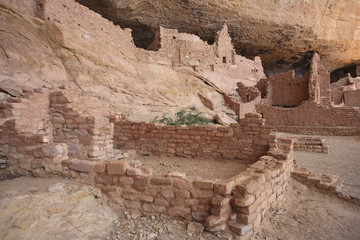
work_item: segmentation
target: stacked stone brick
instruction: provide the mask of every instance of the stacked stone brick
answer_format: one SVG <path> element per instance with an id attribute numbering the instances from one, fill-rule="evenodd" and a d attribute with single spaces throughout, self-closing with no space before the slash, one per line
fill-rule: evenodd
<path id="1" fill-rule="evenodd" d="M 9 97 L 6 102 L 0 103 L 0 115 L 1 119 L 0 130 L 1 135 L 0 142 L 0 166 L 13 174 L 29 174 L 42 175 L 52 173 L 69 175 L 70 170 L 82 172 L 92 172 L 92 165 L 90 161 L 103 161 L 112 159 L 113 149 L 113 125 L 105 115 L 104 110 L 93 102 L 87 103 L 84 99 L 80 99 L 75 93 L 69 90 L 55 90 L 44 87 L 36 89 L 25 88 L 18 97 Z M 87 111 L 78 110 L 85 107 Z"/>
<path id="2" fill-rule="evenodd" d="M 318 55 L 316 53 L 312 59 L 310 72 L 303 77 L 296 80 L 291 72 L 268 79 L 268 83 L 276 83 L 275 80 L 280 79 L 280 84 L 287 83 L 293 86 L 299 84 L 297 88 L 307 86 L 307 92 L 304 90 L 293 92 L 294 87 L 283 85 L 282 89 L 277 87 L 277 93 L 271 88 L 276 88 L 271 85 L 267 86 L 261 80 L 258 84 L 258 88 L 262 92 L 263 102 L 256 106 L 256 111 L 262 114 L 267 121 L 268 125 L 273 126 L 275 130 L 294 133 L 309 134 L 348 135 L 360 134 L 360 109 L 356 107 L 342 106 L 335 106 L 331 101 L 330 76 L 322 64 Z M 359 98 L 357 90 L 352 90 L 349 96 L 352 94 L 348 102 L 356 106 Z M 333 92 L 337 95 L 332 98 L 339 102 L 343 96 L 337 92 L 335 87 L 342 84 L 338 84 L 334 86 L 335 90 Z M 289 96 L 294 99 L 293 105 L 288 105 L 289 101 Z M 286 78 L 289 74 L 293 77 L 288 76 L 288 81 L 286 82 Z M 290 108 L 286 107 L 293 106 Z"/>
<path id="3" fill-rule="evenodd" d="M 253 60 L 248 59 L 237 54 L 232 44 L 230 35 L 229 35 L 226 23 L 221 30 L 216 33 L 214 44 L 210 45 L 195 35 L 183 33 L 179 33 L 176 29 L 168 29 L 161 27 L 155 32 L 155 40 L 148 48 L 149 51 L 137 51 L 139 58 L 139 60 L 149 62 L 156 62 L 163 65 L 168 65 L 188 68 L 197 71 L 206 70 L 210 71 L 221 72 L 229 76 L 236 77 L 250 78 L 257 79 L 264 76 L 263 70 L 260 58 L 258 56 Z"/>
<path id="4" fill-rule="evenodd" d="M 292 177 L 297 180 L 301 182 L 310 186 L 313 186 L 325 192 L 332 193 L 340 193 L 343 186 L 340 178 L 336 176 L 332 175 L 322 174 L 314 174 L 309 171 L 309 170 L 302 168 L 296 167 L 292 173 Z"/>
<path id="5" fill-rule="evenodd" d="M 295 72 L 296 71 L 292 70 L 287 72 L 278 74 L 268 78 L 261 79 L 257 82 L 256 87 L 262 93 L 263 99 L 264 104 L 276 106 L 298 106 L 304 101 L 309 100 L 309 89 L 308 85 L 309 77 L 309 72 L 302 77 L 296 78 L 295 76 Z"/>
<path id="6" fill-rule="evenodd" d="M 262 113 L 264 117 L 267 121 L 267 125 L 272 126 L 277 131 L 281 131 L 293 133 L 308 134 L 340 135 L 352 135 L 360 133 L 360 111 L 358 108 L 346 107 L 324 107 L 315 103 L 306 101 L 296 108 L 285 108 L 260 105 L 257 106 L 257 110 Z"/>
<path id="7" fill-rule="evenodd" d="M 325 140 L 321 138 L 317 137 L 297 137 L 292 139 L 294 139 L 294 150 L 301 151 L 305 151 L 319 153 L 323 153 L 327 154 L 329 150 L 329 144 L 325 142 Z"/>
<path id="8" fill-rule="evenodd" d="M 106 112 L 93 102 L 88 101 L 70 89 L 53 89 L 41 88 L 35 90 L 24 90 L 21 96 L 9 99 L 0 105 L 0 112 L 2 121 L 1 128 L 0 155 L 6 159 L 6 169 L 14 174 L 23 174 L 30 173 L 41 176 L 48 174 L 59 174 L 93 182 L 116 200 L 123 200 L 124 206 L 131 211 L 140 211 L 143 215 L 166 214 L 203 224 L 208 231 L 222 231 L 226 229 L 233 231 L 236 237 L 247 238 L 256 228 L 267 209 L 277 205 L 282 199 L 288 176 L 292 167 L 292 139 L 276 139 L 270 128 L 264 125 L 264 121 L 259 114 L 249 113 L 237 124 L 233 124 L 229 127 L 207 126 L 170 126 L 147 123 L 134 123 L 113 114 L 112 120 L 116 125 L 116 142 L 125 146 L 131 146 L 152 153 L 163 153 L 180 156 L 195 157 L 203 156 L 236 159 L 240 161 L 253 163 L 247 170 L 229 179 L 210 180 L 187 176 L 183 173 L 172 173 L 162 176 L 153 175 L 151 168 L 143 168 L 139 162 L 112 161 L 112 151 L 113 125 L 106 116 Z"/>
<path id="9" fill-rule="evenodd" d="M 143 152 L 149 152 L 155 154 L 165 154 L 189 157 L 219 157 L 231 159 L 240 159 L 244 161 L 253 162 L 266 153 L 269 148 L 269 144 L 274 143 L 276 138 L 275 134 L 271 134 L 272 129 L 264 125 L 264 119 L 261 119 L 261 115 L 256 113 L 247 113 L 245 118 L 240 120 L 239 124 L 232 124 L 228 127 L 213 125 L 188 125 L 172 126 L 149 123 L 140 123 L 130 122 L 125 119 L 119 120 L 115 122 L 114 142 L 125 147 L 132 147 Z"/>
<path id="10" fill-rule="evenodd" d="M 31 89 L 26 88 L 22 92 L 20 96 L 15 98 L 9 97 L 6 102 L 0 104 L 1 127 L 0 150 L 1 162 L 6 169 L 13 174 L 22 174 L 30 172 L 36 175 L 41 175 L 44 170 L 50 172 L 61 172 L 60 164 L 62 160 L 67 159 L 67 148 L 66 144 L 56 144 L 52 143 L 52 126 L 49 120 L 49 97 L 48 99 L 49 90 L 45 88 Z"/>
<path id="11" fill-rule="evenodd" d="M 68 90 L 69 91 L 58 91 L 52 92 L 50 96 L 51 110 L 51 118 L 54 128 L 54 142 L 65 142 L 68 144 L 69 154 L 70 157 L 75 158 L 91 160 L 98 160 L 103 161 L 112 159 L 113 149 L 113 125 L 107 116 L 104 116 L 101 110 L 102 106 L 96 105 L 94 101 L 90 102 L 90 103 L 85 100 L 81 101 L 76 97 L 71 96 L 76 94 Z"/>
<path id="12" fill-rule="evenodd" d="M 246 238 L 258 227 L 266 211 L 271 208 L 275 208 L 283 200 L 288 178 L 292 169 L 292 139 L 278 139 L 272 146 L 267 155 L 262 157 L 243 172 L 227 180 L 210 180 L 188 177 L 182 173 L 175 172 L 162 176 L 154 176 L 150 168 L 142 168 L 138 162 L 113 161 L 95 164 L 94 170 L 97 174 L 95 178 L 96 185 L 106 191 L 115 200 L 124 198 L 124 206 L 130 211 L 139 211 L 144 215 L 153 215 L 165 213 L 173 217 L 178 217 L 188 220 L 202 223 L 208 231 L 215 232 L 223 231 L 228 228 L 232 230 L 236 236 Z"/>

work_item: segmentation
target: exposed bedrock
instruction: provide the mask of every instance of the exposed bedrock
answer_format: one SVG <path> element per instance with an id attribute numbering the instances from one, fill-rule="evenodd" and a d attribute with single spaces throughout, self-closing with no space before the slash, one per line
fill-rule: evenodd
<path id="1" fill-rule="evenodd" d="M 265 69 L 268 74 L 279 72 L 289 68 L 298 70 L 300 74 L 304 71 L 314 51 L 319 53 L 326 68 L 330 71 L 352 64 L 360 64 L 360 1 L 356 0 L 254 0 L 225 0 L 219 1 L 201 0 L 89 0 L 76 0 L 121 26 L 132 28 L 135 43 L 141 47 L 146 47 L 152 42 L 155 29 L 161 26 L 199 35 L 202 39 L 212 42 L 216 32 L 222 27 L 223 23 L 227 23 L 237 51 L 247 57 L 261 56 Z"/>

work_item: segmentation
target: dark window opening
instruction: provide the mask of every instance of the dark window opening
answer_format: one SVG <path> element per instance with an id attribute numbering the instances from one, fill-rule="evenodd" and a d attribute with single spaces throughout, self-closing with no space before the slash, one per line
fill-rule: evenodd
<path id="1" fill-rule="evenodd" d="M 43 8 L 43 5 L 40 3 L 38 4 L 39 8 Z"/>
<path id="2" fill-rule="evenodd" d="M 298 83 L 297 86 L 300 86 L 300 83 Z"/>
<path id="3" fill-rule="evenodd" d="M 175 41 L 176 37 L 175 36 L 172 37 Z"/>
<path id="4" fill-rule="evenodd" d="M 294 108 L 298 106 L 296 105 L 291 105 L 287 106 L 281 105 L 271 105 L 275 107 L 289 108 Z"/>
<path id="5" fill-rule="evenodd" d="M 223 63 L 227 63 L 227 61 L 226 57 L 223 57 Z"/>
<path id="6" fill-rule="evenodd" d="M 250 101 L 251 99 L 250 100 L 250 95 L 248 93 L 246 96 L 246 101 Z"/>
<path id="7" fill-rule="evenodd" d="M 330 81 L 331 83 L 336 82 L 342 78 L 345 78 L 349 72 L 351 76 L 355 78 L 357 76 L 356 69 L 356 65 L 350 65 L 352 66 L 348 66 L 341 68 L 340 68 L 331 72 L 330 77 Z"/>

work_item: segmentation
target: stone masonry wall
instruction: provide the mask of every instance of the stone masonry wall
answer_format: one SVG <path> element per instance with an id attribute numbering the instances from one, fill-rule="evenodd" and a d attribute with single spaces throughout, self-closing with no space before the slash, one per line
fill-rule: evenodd
<path id="1" fill-rule="evenodd" d="M 141 61 L 179 67 L 186 67 L 191 68 L 196 71 L 210 71 L 221 72 L 229 76 L 236 78 L 248 79 L 253 81 L 265 76 L 263 72 L 263 68 L 259 57 L 256 57 L 254 61 L 241 56 L 237 55 L 231 41 L 231 37 L 229 36 L 227 26 L 225 25 L 216 35 L 215 43 L 211 45 L 201 39 L 196 35 L 181 33 L 174 29 L 168 29 L 161 27 L 155 32 L 155 40 L 148 48 L 149 51 L 144 51 L 140 49 L 136 50 L 137 58 Z"/>
<path id="2" fill-rule="evenodd" d="M 295 140 L 294 141 L 294 151 L 305 151 L 310 152 L 323 153 L 327 154 L 329 150 L 329 144 L 324 141 L 326 140 L 318 137 L 296 137 L 291 139 Z"/>
<path id="3" fill-rule="evenodd" d="M 267 102 L 272 103 L 269 105 L 282 106 L 298 106 L 304 101 L 309 99 L 308 87 L 309 73 L 305 74 L 304 76 L 299 78 L 295 78 L 295 73 L 293 70 L 285 73 L 277 74 L 275 76 L 265 79 L 261 79 L 257 85 L 262 90 L 264 97 L 266 94 L 267 98 L 272 98 Z M 271 85 L 271 88 L 265 90 L 265 86 L 268 86 Z"/>
<path id="4" fill-rule="evenodd" d="M 122 63 L 118 56 L 125 56 L 129 58 L 135 59 L 134 53 L 136 49 L 132 38 L 130 29 L 123 29 L 104 18 L 99 14 L 78 3 L 73 0 L 64 0 L 60 1 L 56 0 L 44 0 L 44 11 L 45 23 L 48 24 L 51 29 L 54 29 L 54 35 L 60 38 L 59 41 L 64 42 L 65 47 L 77 49 L 80 53 L 83 51 L 85 55 L 92 54 L 90 57 L 105 65 L 116 65 Z M 62 31 L 61 37 L 57 33 L 57 28 L 63 28 L 72 29 L 72 31 Z M 98 55 L 99 49 L 102 49 L 102 54 Z M 60 22 L 62 24 L 57 24 L 56 22 Z"/>
<path id="5" fill-rule="evenodd" d="M 76 94 L 68 90 L 64 91 L 53 91 L 50 96 L 51 104 L 51 118 L 54 128 L 54 142 L 60 143 L 65 142 L 68 146 L 69 156 L 73 158 L 92 160 L 99 160 L 103 161 L 112 159 L 113 153 L 113 124 L 109 122 L 109 118 L 105 116 L 111 112 L 103 112 L 104 106 L 96 105 L 94 101 L 84 99 L 81 102 L 81 99 L 77 97 L 71 97 Z"/>
<path id="6" fill-rule="evenodd" d="M 232 109 L 236 114 L 238 117 L 238 119 L 241 119 L 245 117 L 246 113 L 253 113 L 256 111 L 255 108 L 256 104 L 259 104 L 261 100 L 260 96 L 254 97 L 256 98 L 251 101 L 246 101 L 244 102 L 239 99 L 232 96 L 226 95 L 228 94 L 223 94 L 225 105 Z M 252 96 L 257 96 L 255 95 L 254 95 Z M 247 97 L 245 96 L 244 96 L 245 98 Z"/>
<path id="7" fill-rule="evenodd" d="M 123 202 L 125 207 L 131 212 L 138 212 L 147 216 L 157 215 L 161 213 L 191 221 L 202 223 L 208 231 L 217 232 L 231 229 L 235 237 L 246 240 L 259 225 L 267 210 L 277 207 L 282 202 L 293 165 L 292 139 L 278 139 L 270 145 L 270 150 L 255 163 L 250 165 L 248 169 L 229 179 L 219 180 L 208 180 L 195 177 L 187 177 L 185 173 L 172 172 L 162 176 L 153 176 L 152 169 L 142 168 L 140 162 L 111 161 L 96 164 L 93 169 L 96 173 L 95 179 L 96 185 L 109 194 L 115 202 Z"/>
<path id="8" fill-rule="evenodd" d="M 41 177 L 44 172 L 61 173 L 61 161 L 67 158 L 67 144 L 58 144 L 52 143 L 52 125 L 49 119 L 49 89 L 44 88 L 28 89 L 28 88 L 21 93 L 21 96 L 7 99 L 7 101 L 0 104 L 0 155 L 2 167 L 13 174 L 26 174 L 30 172 Z"/>
<path id="9" fill-rule="evenodd" d="M 22 96 L 9 99 L 0 105 L 1 124 L 0 157 L 6 156 L 6 169 L 15 174 L 25 174 L 30 172 L 38 177 L 47 173 L 73 177 L 83 181 L 94 182 L 112 197 L 116 201 L 123 200 L 124 206 L 131 211 L 139 211 L 142 215 L 166 214 L 202 224 L 208 231 L 215 232 L 230 229 L 236 238 L 246 239 L 256 230 L 267 210 L 281 204 L 293 164 L 293 139 L 277 139 L 269 127 L 265 126 L 260 114 L 248 113 L 240 122 L 229 127 L 205 126 L 169 126 L 144 123 L 131 123 L 114 115 L 112 119 L 116 124 L 117 142 L 134 146 L 153 153 L 164 153 L 190 157 L 201 156 L 233 158 L 252 163 L 247 170 L 229 179 L 210 180 L 187 176 L 183 173 L 170 173 L 164 176 L 153 176 L 151 168 L 143 168 L 139 162 L 112 161 L 106 152 L 112 145 L 106 140 L 112 138 L 111 125 L 104 116 L 106 111 L 99 109 L 94 101 L 86 101 L 70 89 L 57 90 L 43 88 L 35 90 L 25 90 Z M 68 158 L 74 139 L 81 140 L 76 142 L 79 152 L 84 154 L 85 159 Z M 20 132 L 16 124 L 34 125 L 26 131 Z M 89 154 L 97 146 L 104 155 L 93 156 Z M 80 145 L 88 140 L 87 144 L 90 149 Z M 50 123 L 37 125 L 39 121 Z M 33 123 L 30 115 L 34 114 Z M 26 122 L 24 118 L 30 118 Z M 44 126 L 49 126 L 46 130 Z"/>
<path id="10" fill-rule="evenodd" d="M 226 158 L 233 159 L 239 159 L 250 162 L 256 161 L 259 157 L 265 154 L 269 147 L 269 144 L 274 143 L 275 135 L 271 133 L 271 128 L 264 125 L 264 121 L 259 114 L 253 113 L 247 113 L 244 119 L 240 120 L 239 124 L 232 124 L 228 127 L 209 125 L 202 126 L 198 125 L 190 125 L 172 126 L 147 123 L 140 123 L 130 122 L 126 120 L 119 120 L 115 122 L 114 143 L 134 148 L 146 152 L 150 152 L 156 154 L 165 154 L 190 157 L 201 157 L 205 156 Z"/>
<path id="11" fill-rule="evenodd" d="M 351 107 L 360 107 L 360 89 L 356 89 L 358 90 L 348 90 L 344 91 L 344 95 L 345 105 Z"/>
<path id="12" fill-rule="evenodd" d="M 309 100 L 322 105 L 330 105 L 331 99 L 330 79 L 330 75 L 328 71 L 326 69 L 321 62 L 319 55 L 316 52 L 312 58 L 311 63 L 311 64 L 309 80 Z"/>
<path id="13" fill-rule="evenodd" d="M 267 125 L 274 127 L 278 131 L 283 131 L 295 133 L 310 134 L 341 135 L 351 135 L 360 133 L 360 112 L 359 108 L 322 106 L 318 104 L 308 101 L 307 101 L 295 108 L 284 108 L 261 105 L 256 105 L 256 110 L 263 115 L 266 120 Z"/>
<path id="14" fill-rule="evenodd" d="M 36 0 L 35 3 L 36 7 L 35 5 L 35 16 L 43 20 L 45 19 L 45 0 Z"/>
<path id="15" fill-rule="evenodd" d="M 261 95 L 259 90 L 255 87 L 246 87 L 243 83 L 239 82 L 237 84 L 238 88 L 238 92 L 242 102 L 247 102 L 254 101 L 257 105 L 260 101 L 260 95 Z M 255 100 L 258 98 L 259 98 L 257 101 Z"/>

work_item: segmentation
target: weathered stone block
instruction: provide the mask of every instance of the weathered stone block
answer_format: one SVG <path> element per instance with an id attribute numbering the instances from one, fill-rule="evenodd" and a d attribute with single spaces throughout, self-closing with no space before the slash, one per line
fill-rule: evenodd
<path id="1" fill-rule="evenodd" d="M 247 194 L 251 194 L 255 192 L 258 188 L 258 183 L 257 181 L 252 179 L 247 179 L 249 180 L 246 180 L 242 183 L 236 186 L 236 191 L 238 191 L 240 193 Z"/>
<path id="2" fill-rule="evenodd" d="M 240 223 L 234 222 L 230 222 L 229 225 L 232 230 L 238 234 L 243 235 L 248 232 L 252 230 L 253 227 L 252 224 L 245 225 Z"/>
<path id="3" fill-rule="evenodd" d="M 41 149 L 43 153 L 46 157 L 55 157 L 63 154 L 64 150 L 62 145 L 60 144 L 50 144 L 43 146 Z"/>
<path id="4" fill-rule="evenodd" d="M 129 168 L 129 166 L 126 162 L 118 161 L 112 161 L 107 163 L 107 173 L 113 175 L 124 175 L 126 171 L 127 168 Z"/>
<path id="5" fill-rule="evenodd" d="M 128 176 L 138 176 L 142 175 L 142 171 L 138 168 L 127 168 L 126 172 Z"/>
<path id="6" fill-rule="evenodd" d="M 247 225 L 248 224 L 249 224 L 254 221 L 259 214 L 260 213 L 255 212 L 250 214 L 239 213 L 237 214 L 237 218 L 239 222 Z"/>
<path id="7" fill-rule="evenodd" d="M 171 178 L 157 177 L 153 178 L 150 181 L 152 185 L 172 185 L 172 181 L 173 182 Z"/>
<path id="8" fill-rule="evenodd" d="M 207 180 L 195 180 L 193 183 L 194 187 L 196 188 L 208 190 L 212 190 L 213 188 L 213 181 Z"/>
<path id="9" fill-rule="evenodd" d="M 170 205 L 170 204 L 169 202 L 165 200 L 160 198 L 156 198 L 154 201 L 154 204 L 157 206 L 162 206 L 166 207 Z"/>
<path id="10" fill-rule="evenodd" d="M 168 209 L 168 213 L 170 216 L 179 217 L 186 217 L 184 216 L 189 215 L 191 214 L 191 210 L 192 209 L 181 206 L 173 206 L 175 207 L 171 207 Z"/>
<path id="11" fill-rule="evenodd" d="M 191 190 L 191 196 L 195 198 L 212 198 L 214 194 L 212 190 Z"/>
<path id="12" fill-rule="evenodd" d="M 135 208 L 141 208 L 141 205 L 139 201 L 137 201 L 125 200 L 124 203 L 125 207 L 130 209 Z"/>
<path id="13" fill-rule="evenodd" d="M 173 180 L 174 186 L 174 188 L 185 189 L 189 189 L 193 188 L 193 185 L 191 180 L 185 179 L 176 178 Z"/>
<path id="14" fill-rule="evenodd" d="M 141 195 L 140 198 L 140 200 L 144 202 L 151 203 L 154 201 L 154 197 L 153 196 Z"/>
<path id="15" fill-rule="evenodd" d="M 113 178 L 112 176 L 104 175 L 99 175 L 95 176 L 95 181 L 96 183 L 105 184 L 112 184 L 113 182 Z"/>
<path id="16" fill-rule="evenodd" d="M 194 220 L 201 222 L 205 220 L 209 215 L 209 213 L 205 211 L 201 212 L 192 212 L 192 216 Z"/>
<path id="17" fill-rule="evenodd" d="M 190 198 L 190 192 L 188 190 L 182 189 L 175 189 L 175 196 L 177 197 Z"/>
<path id="18" fill-rule="evenodd" d="M 230 195 L 232 191 L 234 185 L 234 181 L 231 181 L 227 182 L 219 182 L 214 184 L 214 192 L 217 194 L 226 195 Z"/>
<path id="19" fill-rule="evenodd" d="M 229 204 L 229 203 L 231 199 L 231 197 L 227 196 L 228 197 L 217 196 L 212 199 L 212 204 L 216 206 L 223 206 Z"/>
<path id="20" fill-rule="evenodd" d="M 231 207 L 229 203 L 228 205 L 222 206 L 212 207 L 211 209 L 211 213 L 216 216 L 228 216 L 231 210 Z"/>
<path id="21" fill-rule="evenodd" d="M 104 163 L 97 163 L 94 167 L 94 171 L 97 173 L 104 173 L 106 168 L 106 164 Z"/>
<path id="22" fill-rule="evenodd" d="M 131 185 L 135 182 L 134 181 L 132 177 L 120 177 L 119 179 L 119 183 L 126 185 Z"/>
<path id="23" fill-rule="evenodd" d="M 254 195 L 246 195 L 242 198 L 235 198 L 233 202 L 233 205 L 239 207 L 244 207 L 248 206 L 254 202 L 255 200 L 255 199 Z"/>
<path id="24" fill-rule="evenodd" d="M 93 169 L 96 163 L 96 162 L 89 161 L 83 160 L 71 160 L 70 165 L 69 163 L 69 168 L 76 171 L 83 172 L 91 172 Z"/>
<path id="25" fill-rule="evenodd" d="M 171 187 L 171 189 L 167 188 L 163 189 L 162 190 L 161 188 L 160 193 L 164 198 L 174 198 L 174 191 Z"/>
<path id="26" fill-rule="evenodd" d="M 149 178 L 147 177 L 136 176 L 135 178 L 134 176 L 134 182 L 133 187 L 138 188 L 142 188 L 146 187 L 149 183 Z M 156 191 L 156 189 L 153 190 Z M 151 195 L 150 193 L 149 195 Z"/>
<path id="27" fill-rule="evenodd" d="M 224 231 L 226 228 L 226 223 L 222 223 L 212 226 L 208 226 L 207 225 L 206 230 L 213 233 L 220 232 Z"/>
<path id="28" fill-rule="evenodd" d="M 206 217 L 205 224 L 208 228 L 209 227 L 215 226 L 223 223 L 227 221 L 228 216 L 216 216 L 212 215 L 207 218 Z"/>

